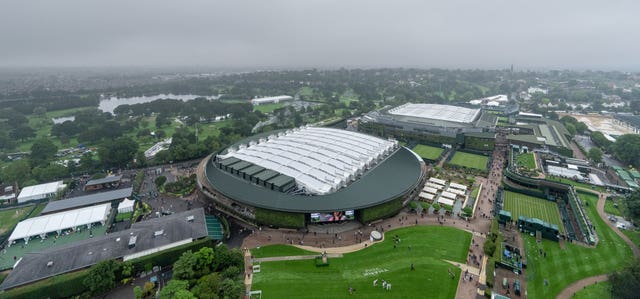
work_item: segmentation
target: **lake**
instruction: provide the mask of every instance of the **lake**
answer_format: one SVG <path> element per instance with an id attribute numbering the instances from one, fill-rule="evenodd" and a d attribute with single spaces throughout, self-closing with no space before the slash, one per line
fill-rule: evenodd
<path id="1" fill-rule="evenodd" d="M 133 104 L 137 104 L 146 103 L 161 99 L 174 99 L 183 101 L 187 101 L 203 97 L 212 100 L 216 100 L 221 96 L 204 96 L 188 94 L 188 95 L 161 94 L 160 94 L 158 95 L 150 96 L 130 97 L 126 98 L 112 97 L 100 100 L 99 104 L 98 109 L 104 112 L 108 112 L 112 114 L 116 107 L 126 104 L 132 105 Z"/>

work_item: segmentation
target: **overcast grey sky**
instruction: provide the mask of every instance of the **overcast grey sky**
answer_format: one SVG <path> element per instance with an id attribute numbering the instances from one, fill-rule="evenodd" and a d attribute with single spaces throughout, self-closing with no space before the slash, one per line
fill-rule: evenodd
<path id="1" fill-rule="evenodd" d="M 353 67 L 401 66 L 463 68 L 505 68 L 512 64 L 521 68 L 555 68 L 640 70 L 640 1 L 520 1 L 516 0 L 368 1 L 237 1 L 63 1 L 4 0 L 0 6 L 0 66 L 200 66 L 223 67 Z"/>

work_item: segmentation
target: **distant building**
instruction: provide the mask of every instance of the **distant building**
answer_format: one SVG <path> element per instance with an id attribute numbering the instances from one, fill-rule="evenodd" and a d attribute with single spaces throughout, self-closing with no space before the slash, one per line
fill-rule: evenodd
<path id="1" fill-rule="evenodd" d="M 546 95 L 548 92 L 548 90 L 546 89 L 541 88 L 537 87 L 529 87 L 527 91 L 529 95 L 531 95 L 535 93 L 541 93 Z"/>
<path id="2" fill-rule="evenodd" d="M 119 175 L 112 175 L 104 178 L 96 179 L 88 181 L 85 185 L 84 190 L 87 191 L 92 191 L 99 190 L 105 188 L 110 189 L 117 188 L 123 176 Z"/>
<path id="3" fill-rule="evenodd" d="M 168 149 L 172 142 L 172 138 L 171 137 L 163 140 L 155 144 L 144 152 L 146 159 L 150 159 L 154 158 L 156 154 L 163 150 L 164 150 Z"/>
<path id="4" fill-rule="evenodd" d="M 44 199 L 49 198 L 53 198 L 57 193 L 65 188 L 65 184 L 61 181 L 55 181 L 57 182 L 52 182 L 33 186 L 29 186 L 22 189 L 17 199 L 19 203 L 23 203 L 28 201 Z"/>
<path id="5" fill-rule="evenodd" d="M 252 105 L 260 105 L 274 103 L 278 103 L 284 101 L 292 101 L 294 97 L 283 95 L 279 96 L 267 97 L 259 98 L 255 98 L 251 100 Z"/>
<path id="6" fill-rule="evenodd" d="M 459 145 L 474 150 L 489 151 L 493 150 L 495 138 L 495 130 L 497 122 L 497 116 L 486 112 L 482 109 L 473 109 L 449 105 L 429 104 L 415 104 L 409 103 L 396 107 L 386 107 L 369 113 L 362 117 L 358 126 L 358 130 L 366 133 L 408 141 L 414 141 L 427 144 L 438 145 L 446 144 L 455 146 Z"/>

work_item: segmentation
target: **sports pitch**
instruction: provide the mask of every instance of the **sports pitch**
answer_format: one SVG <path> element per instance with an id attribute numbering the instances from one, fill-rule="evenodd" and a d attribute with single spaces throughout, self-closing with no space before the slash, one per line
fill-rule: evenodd
<path id="1" fill-rule="evenodd" d="M 340 258 L 329 258 L 329 265 L 324 267 L 316 267 L 314 260 L 295 260 L 268 262 L 261 262 L 261 272 L 253 275 L 252 291 L 261 290 L 263 298 L 348 298 L 352 296 L 366 298 L 454 298 L 459 280 L 460 270 L 444 260 L 448 260 L 464 263 L 467 255 L 471 237 L 470 233 L 449 227 L 431 226 L 417 226 L 389 231 L 385 233 L 385 241 L 372 245 L 365 249 L 347 254 Z M 381 284 L 383 279 L 392 285 L 391 290 L 383 290 Z M 393 238 L 396 234 L 401 240 L 395 249 Z M 448 268 L 456 274 L 453 280 L 448 274 Z M 355 289 L 353 296 L 348 293 L 349 287 Z M 372 282 L 378 278 L 378 286 L 374 287 Z M 410 269 L 412 262 L 415 267 L 414 272 Z"/>
<path id="2" fill-rule="evenodd" d="M 561 220 L 557 205 L 555 202 L 550 201 L 540 198 L 529 196 L 524 194 L 506 191 L 504 193 L 504 210 L 512 212 L 512 219 L 516 222 L 519 216 L 523 216 L 531 218 L 537 218 L 549 223 L 558 225 L 561 233 L 564 232 L 564 226 Z"/>
<path id="3" fill-rule="evenodd" d="M 425 159 L 432 160 L 437 160 L 440 156 L 444 150 L 444 149 L 436 147 L 428 146 L 420 144 L 411 149 L 421 157 Z"/>
<path id="4" fill-rule="evenodd" d="M 457 151 L 449 163 L 455 165 L 461 166 L 474 169 L 485 170 L 487 169 L 488 157 L 480 155 L 473 154 Z"/>

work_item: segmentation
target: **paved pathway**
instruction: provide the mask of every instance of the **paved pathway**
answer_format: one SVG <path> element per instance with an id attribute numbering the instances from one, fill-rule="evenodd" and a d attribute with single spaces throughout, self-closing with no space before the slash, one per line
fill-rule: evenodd
<path id="1" fill-rule="evenodd" d="M 316 255 L 301 255 L 297 256 L 284 256 L 272 257 L 258 258 L 254 258 L 254 262 L 264 262 L 281 261 L 302 260 L 307 260 L 314 259 L 318 256 Z M 344 256 L 341 254 L 332 254 L 328 253 L 326 257 L 333 258 L 341 258 Z"/>

